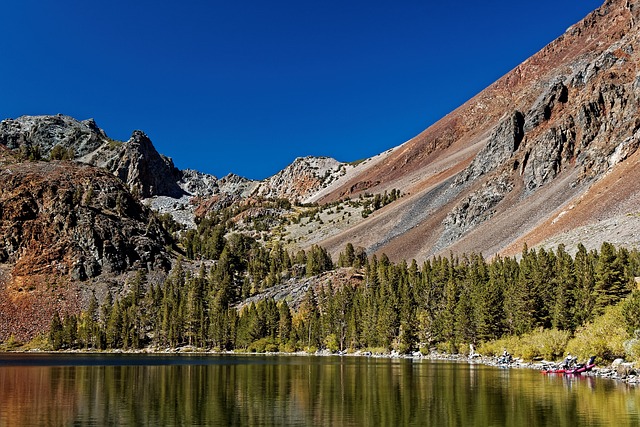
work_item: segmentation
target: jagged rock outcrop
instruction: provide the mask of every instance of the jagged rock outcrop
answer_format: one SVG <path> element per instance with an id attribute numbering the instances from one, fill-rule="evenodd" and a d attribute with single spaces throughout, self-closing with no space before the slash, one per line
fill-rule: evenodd
<path id="1" fill-rule="evenodd" d="M 436 252 L 445 248 L 475 226 L 491 218 L 495 212 L 495 207 L 502 201 L 506 194 L 513 190 L 514 186 L 508 175 L 502 175 L 496 179 L 488 181 L 478 190 L 467 196 L 450 211 L 442 223 L 444 227 L 442 234 L 433 251 Z"/>
<path id="2" fill-rule="evenodd" d="M 208 197 L 203 197 L 197 204 L 195 211 L 195 216 L 200 217 L 205 216 L 208 212 L 218 210 L 230 206 L 234 203 L 241 202 L 249 198 L 256 190 L 261 182 L 252 180 L 234 174 L 230 174 L 217 181 L 215 190 L 213 195 Z"/>
<path id="3" fill-rule="evenodd" d="M 310 156 L 302 158 L 298 158 L 290 165 L 275 175 L 261 182 L 256 192 L 257 196 L 269 198 L 284 198 L 294 201 L 302 201 L 326 187 L 333 182 L 339 177 L 345 174 L 348 165 L 328 157 L 317 157 Z"/>
<path id="4" fill-rule="evenodd" d="M 92 152 L 109 140 L 104 131 L 98 127 L 93 119 L 79 121 L 71 117 L 58 114 L 54 116 L 23 116 L 16 119 L 6 119 L 0 122 L 0 144 L 4 145 L 10 149 L 18 150 L 28 147 L 38 147 L 41 155 L 47 158 L 54 147 L 58 145 L 66 149 L 72 149 L 75 156 L 80 157 Z"/>
<path id="5" fill-rule="evenodd" d="M 93 119 L 79 121 L 71 117 L 59 114 L 54 116 L 23 116 L 16 119 L 7 119 L 0 122 L 0 143 L 10 149 L 30 153 L 35 150 L 38 157 L 49 158 L 54 147 L 62 148 L 69 157 L 81 162 L 105 168 L 113 173 L 123 181 L 133 193 L 142 198 L 146 198 L 158 195 L 180 198 L 185 192 L 178 183 L 182 178 L 182 174 L 173 164 L 171 159 L 159 154 L 146 134 L 140 131 L 134 131 L 129 141 L 123 143 L 109 138 L 103 130 L 99 128 Z"/>
<path id="6" fill-rule="evenodd" d="M 219 181 L 215 176 L 190 169 L 181 171 L 181 177 L 178 184 L 183 191 L 187 194 L 203 197 L 212 196 L 220 191 L 219 188 Z"/>
<path id="7" fill-rule="evenodd" d="M 102 146 L 94 152 L 80 159 L 81 161 L 104 168 L 110 171 L 124 182 L 132 192 L 142 198 L 147 198 L 158 195 L 178 198 L 185 194 L 184 190 L 178 185 L 178 181 L 182 179 L 182 174 L 174 165 L 171 159 L 159 154 L 146 134 L 141 131 L 134 131 L 130 139 L 125 143 L 109 143 Z"/>
<path id="8" fill-rule="evenodd" d="M 543 92 L 535 102 L 526 116 L 526 122 L 523 131 L 525 132 L 529 132 L 541 124 L 541 123 L 550 119 L 552 113 L 556 107 L 567 102 L 568 98 L 568 90 L 562 81 L 555 81 L 550 84 L 549 89 Z"/>
<path id="9" fill-rule="evenodd" d="M 454 185 L 460 185 L 472 181 L 493 170 L 504 165 L 509 159 L 513 157 L 524 137 L 524 116 L 520 111 L 515 111 L 500 122 L 491 134 L 487 143 L 478 153 L 470 165 L 461 173 L 455 179 Z"/>
<path id="10" fill-rule="evenodd" d="M 83 166 L 67 162 L 26 162 L 3 166 L 0 172 L 0 240 L 0 263 L 12 265 L 12 276 L 17 277 L 41 274 L 55 276 L 65 276 L 72 280 L 80 281 L 103 274 L 120 274 L 131 269 L 167 269 L 171 263 L 164 247 L 170 243 L 170 238 L 153 217 L 127 190 L 121 182 L 106 171 L 90 166 Z"/>

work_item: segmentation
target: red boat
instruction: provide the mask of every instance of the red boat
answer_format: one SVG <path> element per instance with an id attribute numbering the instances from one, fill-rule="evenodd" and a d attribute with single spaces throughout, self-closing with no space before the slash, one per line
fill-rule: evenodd
<path id="1" fill-rule="evenodd" d="M 569 370 L 565 369 L 550 369 L 546 370 L 542 370 L 541 373 L 546 374 L 563 374 L 567 372 Z"/>
<path id="2" fill-rule="evenodd" d="M 555 368 L 543 370 L 542 369 L 541 373 L 546 374 L 580 374 L 584 372 L 591 371 L 595 366 L 595 356 L 591 356 L 586 364 L 581 364 L 573 368 Z"/>
<path id="3" fill-rule="evenodd" d="M 595 356 L 592 356 L 587 363 L 583 365 L 579 365 L 579 366 L 573 369 L 568 370 L 564 373 L 569 374 L 580 374 L 584 372 L 591 371 L 595 366 L 594 359 L 595 361 Z"/>

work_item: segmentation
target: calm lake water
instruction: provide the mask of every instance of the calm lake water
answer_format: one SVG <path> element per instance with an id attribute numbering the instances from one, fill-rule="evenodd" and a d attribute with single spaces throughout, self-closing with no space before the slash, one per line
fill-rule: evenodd
<path id="1" fill-rule="evenodd" d="M 352 357 L 273 356 L 105 355 L 37 355 L 0 354 L 0 426 L 72 426 L 91 425 L 146 426 L 196 425 L 215 426 L 403 426 L 636 426 L 640 425 L 640 390 L 616 382 L 586 377 L 547 376 L 528 369 L 503 369 L 481 365 L 420 360 L 406 360 Z"/>

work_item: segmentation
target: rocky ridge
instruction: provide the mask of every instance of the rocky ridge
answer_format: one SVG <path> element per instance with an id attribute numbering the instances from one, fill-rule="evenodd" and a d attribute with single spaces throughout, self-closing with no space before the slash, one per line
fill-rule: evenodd
<path id="1" fill-rule="evenodd" d="M 315 157 L 310 156 L 295 159 L 293 163 L 275 175 L 261 182 L 255 191 L 255 195 L 270 198 L 284 198 L 294 201 L 303 202 L 310 197 L 313 197 L 320 189 L 325 188 L 340 177 L 347 173 L 347 169 L 352 166 L 327 157 Z"/>
<path id="2" fill-rule="evenodd" d="M 84 280 L 104 273 L 119 274 L 131 268 L 168 269 L 170 263 L 164 247 L 171 244 L 170 238 L 153 217 L 126 189 L 123 184 L 105 171 L 89 166 L 82 166 L 67 162 L 32 163 L 28 162 L 4 166 L 0 174 L 3 184 L 0 190 L 0 262 L 14 264 L 12 275 L 17 276 L 28 276 L 34 274 L 69 275 L 72 280 Z"/>
<path id="3" fill-rule="evenodd" d="M 293 201 L 303 201 L 345 174 L 351 166 L 326 157 L 311 157 L 299 158 L 281 172 L 265 180 L 257 181 L 231 174 L 219 179 L 212 175 L 188 169 L 183 171 L 177 169 L 170 158 L 158 153 L 148 136 L 144 132 L 136 130 L 128 141 L 117 141 L 108 137 L 105 131 L 99 128 L 93 119 L 81 121 L 60 114 L 53 116 L 24 116 L 14 119 L 6 119 L 0 122 L 0 144 L 16 151 L 36 148 L 42 158 L 48 158 L 56 145 L 71 150 L 75 161 L 100 167 L 110 171 L 122 181 L 134 195 L 145 200 L 147 205 L 160 212 L 172 214 L 177 221 L 189 227 L 194 227 L 196 214 L 221 208 L 250 197 L 273 198 L 286 198 Z"/>

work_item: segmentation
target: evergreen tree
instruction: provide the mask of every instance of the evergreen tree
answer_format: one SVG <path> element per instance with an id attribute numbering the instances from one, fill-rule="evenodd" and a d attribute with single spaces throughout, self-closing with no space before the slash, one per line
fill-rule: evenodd
<path id="1" fill-rule="evenodd" d="M 122 315 L 119 302 L 116 300 L 113 305 L 109 313 L 109 318 L 107 319 L 106 330 L 106 341 L 107 347 L 113 349 L 122 348 L 123 344 L 122 329 L 123 322 L 122 321 Z"/>
<path id="2" fill-rule="evenodd" d="M 312 286 L 309 286 L 306 292 L 303 300 L 298 311 L 299 320 L 298 323 L 299 336 L 303 340 L 305 347 L 319 347 L 320 343 L 319 316 L 316 294 Z"/>
<path id="3" fill-rule="evenodd" d="M 476 295 L 474 304 L 477 333 L 478 339 L 484 341 L 500 338 L 504 331 L 504 323 L 505 319 L 504 306 L 504 289 L 510 284 L 514 282 L 513 278 L 511 277 L 510 260 L 505 260 L 497 256 L 490 265 L 487 266 L 486 270 L 487 277 L 481 282 L 480 287 Z"/>
<path id="4" fill-rule="evenodd" d="M 522 257 L 518 269 L 517 278 L 513 284 L 505 290 L 505 313 L 507 329 L 509 333 L 519 335 L 531 331 L 536 323 L 535 315 L 538 306 L 534 284 L 533 271 L 535 260 L 535 252 L 529 251 L 526 243 L 523 248 Z"/>
<path id="5" fill-rule="evenodd" d="M 278 325 L 278 335 L 280 347 L 282 349 L 284 349 L 286 345 L 290 343 L 292 336 L 292 318 L 291 314 L 290 309 L 286 301 L 282 301 L 278 307 L 279 318 Z"/>
<path id="6" fill-rule="evenodd" d="M 414 260 L 409 271 L 406 270 L 406 264 L 403 265 L 402 271 L 407 274 L 402 274 L 399 284 L 399 316 L 398 351 L 405 353 L 413 350 L 417 343 L 418 328 L 417 321 L 417 305 L 414 293 L 414 285 L 418 280 L 417 265 Z"/>
<path id="7" fill-rule="evenodd" d="M 574 271 L 574 263 L 572 258 L 565 250 L 564 245 L 559 245 L 557 249 L 556 264 L 556 274 L 554 282 L 555 289 L 554 304 L 552 311 L 552 326 L 557 329 L 566 330 L 574 330 L 576 326 L 574 322 L 575 310 L 575 296 L 576 279 Z"/>
<path id="8" fill-rule="evenodd" d="M 578 244 L 577 251 L 574 261 L 574 270 L 576 281 L 574 296 L 575 301 L 574 322 L 576 327 L 584 324 L 592 319 L 593 315 L 593 309 L 595 305 L 595 295 L 594 291 L 595 287 L 595 259 L 596 257 L 594 252 L 588 253 L 584 245 Z"/>
<path id="9" fill-rule="evenodd" d="M 535 256 L 532 260 L 533 273 L 532 277 L 533 281 L 533 291 L 535 312 L 533 313 L 534 319 L 534 327 L 550 328 L 552 323 L 552 314 L 555 301 L 555 291 L 554 286 L 556 274 L 555 271 L 555 256 L 553 252 L 547 252 L 544 248 L 540 248 Z"/>
<path id="10" fill-rule="evenodd" d="M 50 325 L 49 340 L 54 351 L 63 348 L 64 342 L 64 337 L 63 326 L 62 321 L 57 311 L 55 311 Z"/>
<path id="11" fill-rule="evenodd" d="M 441 315 L 441 319 L 442 341 L 449 345 L 449 351 L 453 353 L 457 352 L 457 345 L 455 323 L 456 325 L 456 308 L 458 304 L 459 291 L 458 284 L 453 271 L 453 266 L 450 264 L 450 270 L 449 277 L 444 288 L 443 301 L 443 309 Z"/>
<path id="12" fill-rule="evenodd" d="M 340 253 L 338 265 L 341 267 L 349 267 L 353 266 L 356 259 L 354 246 L 350 242 L 345 245 L 345 251 Z"/>
<path id="13" fill-rule="evenodd" d="M 610 243 L 604 242 L 601 246 L 600 253 L 595 266 L 595 300 L 594 311 L 599 315 L 603 313 L 606 307 L 617 303 L 629 293 L 630 289 L 624 273 L 624 266 L 619 257 L 614 246 Z"/>
<path id="14" fill-rule="evenodd" d="M 98 348 L 99 330 L 99 326 L 97 322 L 98 318 L 98 303 L 94 293 L 92 293 L 87 311 L 83 312 L 80 318 L 80 322 L 78 326 L 80 339 L 85 349 L 92 348 Z"/>

